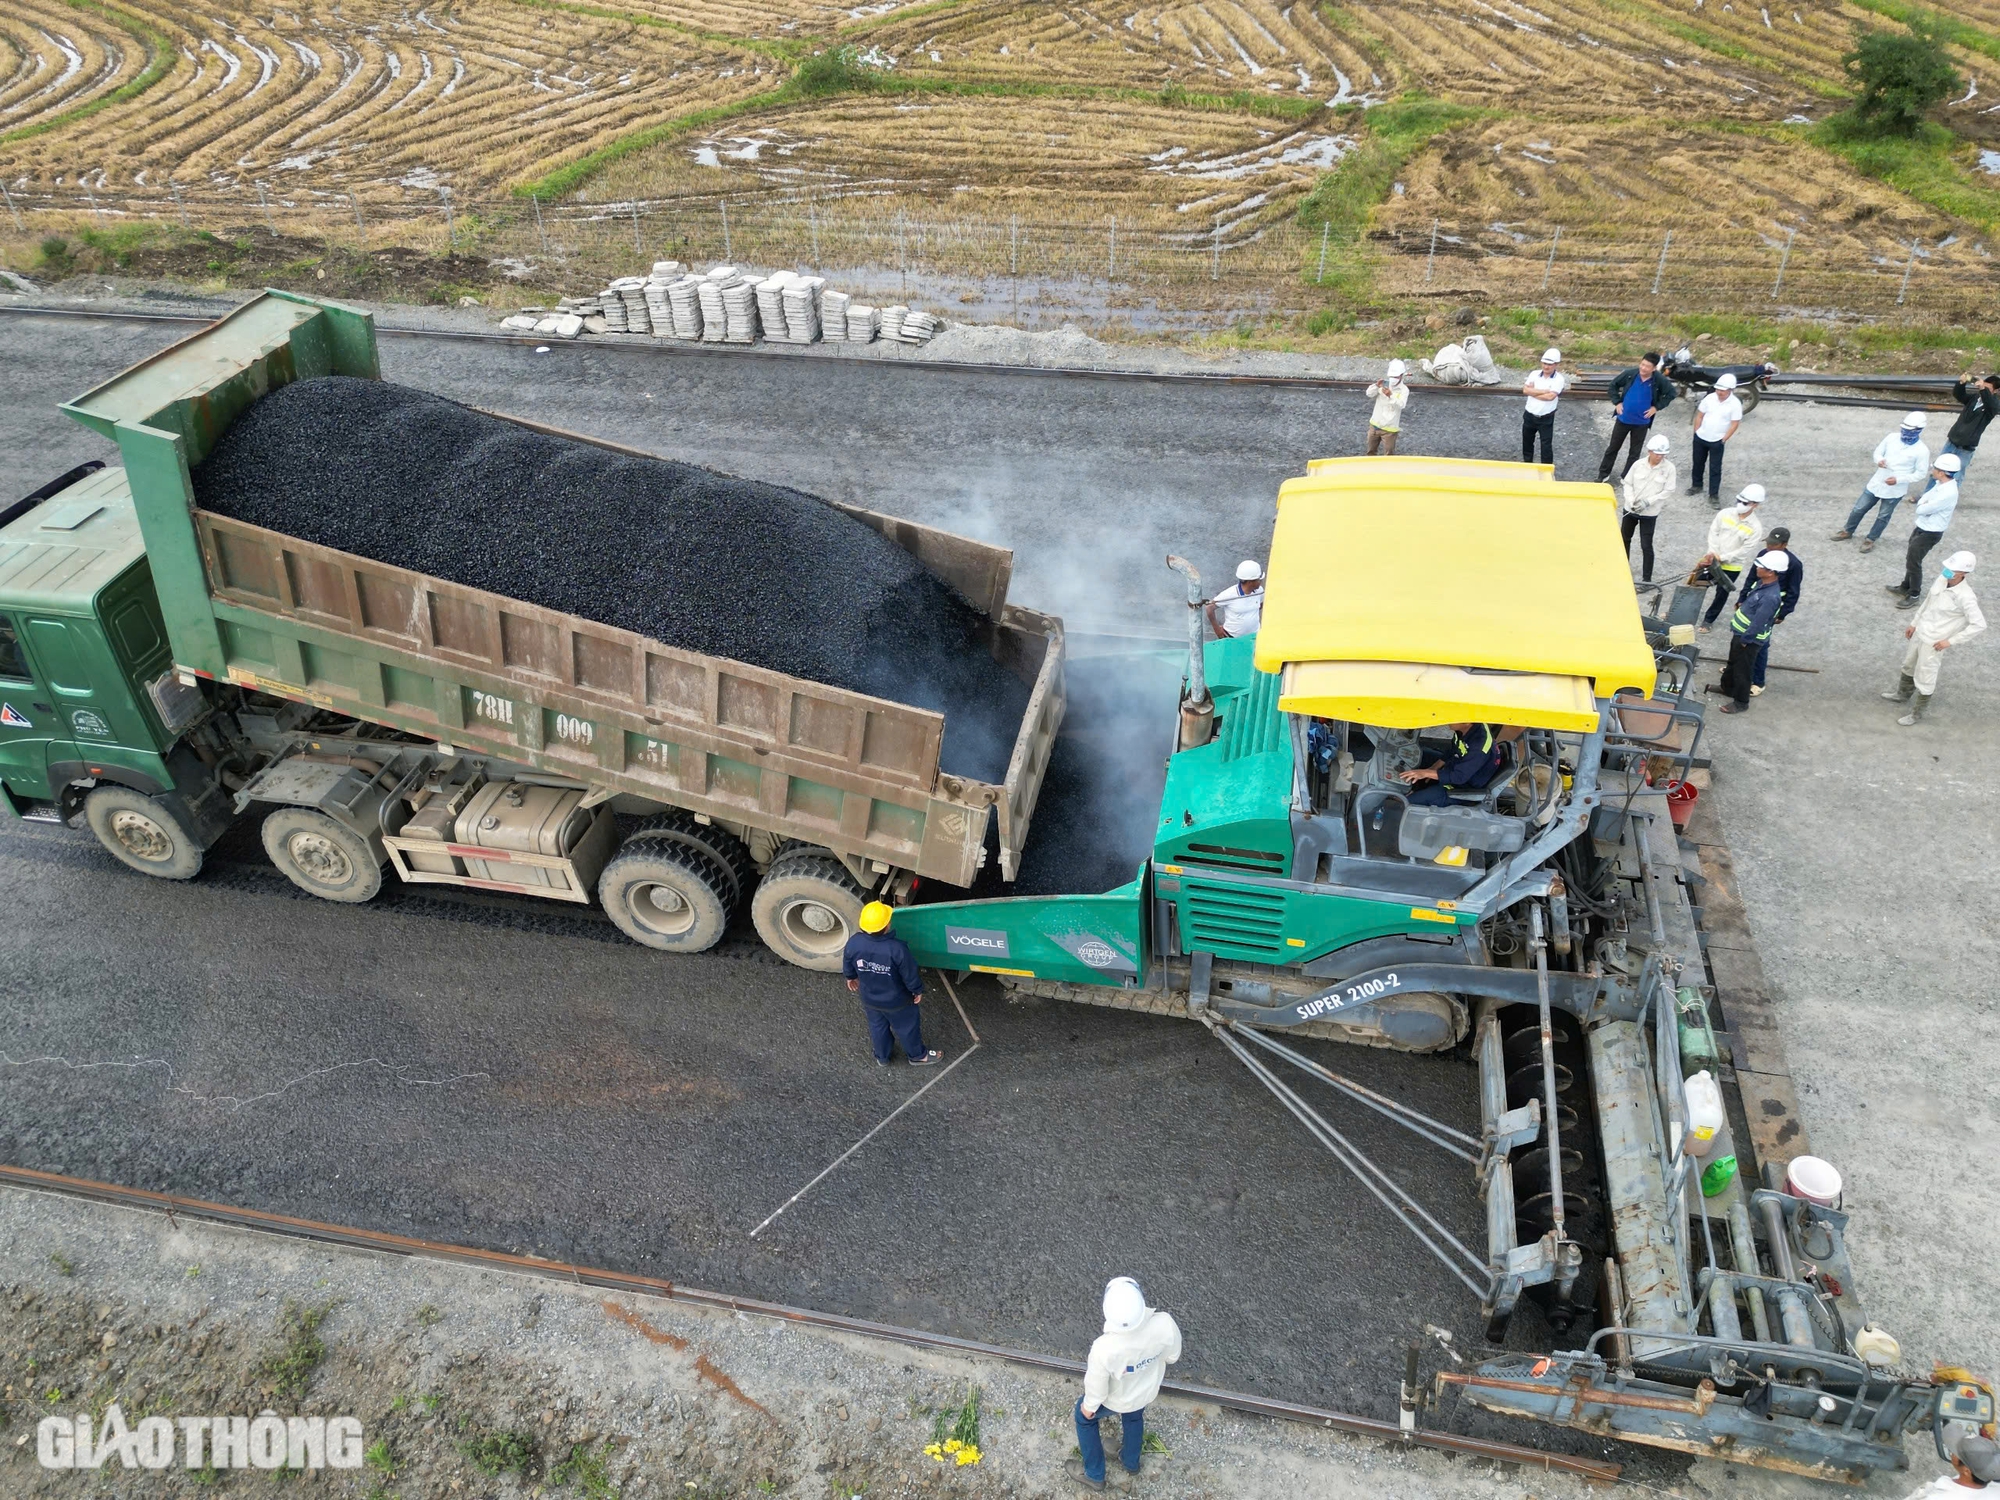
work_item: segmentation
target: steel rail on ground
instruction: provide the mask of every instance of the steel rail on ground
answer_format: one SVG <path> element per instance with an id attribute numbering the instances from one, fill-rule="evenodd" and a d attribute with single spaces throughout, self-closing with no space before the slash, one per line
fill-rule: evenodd
<path id="1" fill-rule="evenodd" d="M 171 1223 L 177 1215 L 263 1233 L 396 1255 L 470 1265 L 777 1320 L 1077 1376 L 1084 1370 L 1079 1361 L 688 1286 L 669 1280 L 439 1242 L 382 1231 L 333 1224 L 0 1164 L 0 1185 L 163 1214 Z M 1404 1434 L 1395 1423 L 1303 1404 L 1169 1380 L 1162 1393 L 1212 1403 L 1231 1410 L 1304 1423 L 1388 1441 L 1489 1458 L 1601 1482 L 1615 1482 L 1622 1468 L 1614 1462 L 1548 1452 L 1507 1442 L 1423 1429 Z"/>
<path id="2" fill-rule="evenodd" d="M 987 363 L 928 359 L 903 362 L 849 354 L 809 354 L 800 349 L 723 346 L 675 340 L 642 343 L 608 342 L 601 338 L 562 340 L 515 332 L 413 327 L 377 323 L 378 337 L 514 345 L 561 350 L 619 351 L 673 356 L 769 360 L 843 360 L 858 364 L 879 363 L 951 373 L 1132 381 L 1177 384 L 1340 390 L 1361 390 L 1371 383 L 1368 378 L 1189 371 L 1160 372 L 1110 368 Z M 1862 389 L 1885 387 L 1909 393 L 1899 397 L 1764 391 L 1762 401 L 1862 407 L 1956 411 L 1958 404 L 1947 399 L 1917 400 L 1925 390 L 1948 394 L 1951 378 L 1923 376 L 1871 376 L 1779 375 L 1778 381 Z M 206 324 L 234 309 L 219 309 L 215 314 L 62 308 L 0 303 L 0 313 L 104 321 Z M 1521 397 L 1518 389 L 1505 381 L 1494 386 L 1426 384 L 1411 389 L 1456 398 Z M 1578 400 L 1602 400 L 1608 395 L 1608 375 L 1578 376 L 1568 393 Z"/>

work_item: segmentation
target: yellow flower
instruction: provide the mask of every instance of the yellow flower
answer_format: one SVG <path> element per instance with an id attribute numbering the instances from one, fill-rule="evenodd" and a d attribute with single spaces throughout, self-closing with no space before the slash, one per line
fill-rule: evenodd
<path id="1" fill-rule="evenodd" d="M 956 1454 L 967 1445 L 954 1438 L 946 1440 L 942 1446 L 945 1454 Z"/>
<path id="2" fill-rule="evenodd" d="M 964 1445 L 956 1455 L 956 1462 L 957 1466 L 975 1465 L 980 1462 L 981 1456 L 980 1450 L 975 1445 Z"/>
<path id="3" fill-rule="evenodd" d="M 939 1444 L 933 1443 L 926 1446 L 923 1451 L 927 1455 L 942 1462 L 943 1456 L 943 1450 Z"/>

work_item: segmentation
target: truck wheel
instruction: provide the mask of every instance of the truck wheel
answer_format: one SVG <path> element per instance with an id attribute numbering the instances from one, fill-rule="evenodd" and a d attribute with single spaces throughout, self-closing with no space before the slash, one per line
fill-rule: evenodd
<path id="1" fill-rule="evenodd" d="M 127 866 L 146 875 L 178 880 L 192 879 L 202 867 L 204 853 L 175 815 L 158 800 L 128 787 L 106 784 L 91 790 L 83 804 L 87 822 L 106 849 Z"/>
<path id="2" fill-rule="evenodd" d="M 858 918 L 867 896 L 836 857 L 795 848 L 772 863 L 751 899 L 751 913 L 759 935 L 772 951 L 798 967 L 823 972 L 839 972 L 846 941 L 858 929 Z"/>
<path id="3" fill-rule="evenodd" d="M 382 886 L 381 868 L 366 840 L 328 815 L 309 808 L 283 807 L 268 814 L 262 826 L 262 841 L 272 863 L 297 887 L 320 898 L 346 903 L 364 903 L 376 895 Z"/>
<path id="4" fill-rule="evenodd" d="M 737 910 L 757 880 L 756 865 L 742 841 L 725 829 L 696 821 L 692 813 L 678 809 L 647 818 L 622 842 L 621 852 L 633 850 L 641 840 L 689 848 L 711 860 L 724 875 L 723 893 L 731 913 Z"/>
<path id="5" fill-rule="evenodd" d="M 644 946 L 672 952 L 697 953 L 711 948 L 722 939 L 729 922 L 728 877 L 719 864 L 692 848 L 657 837 L 626 848 L 603 869 L 597 891 L 604 910 L 628 937 Z"/>

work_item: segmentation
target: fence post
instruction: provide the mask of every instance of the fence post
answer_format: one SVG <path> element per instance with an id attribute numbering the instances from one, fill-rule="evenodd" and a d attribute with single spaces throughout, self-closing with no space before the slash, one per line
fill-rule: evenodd
<path id="1" fill-rule="evenodd" d="M 1013 320 L 1017 326 L 1019 322 L 1019 272 L 1018 261 L 1019 239 L 1019 226 L 1018 215 L 1013 215 L 1010 224 L 1010 275 L 1012 282 Z"/>
<path id="2" fill-rule="evenodd" d="M 1652 295 L 1657 296 L 1659 292 L 1669 249 L 1671 243 L 1672 231 L 1668 230 L 1664 236 L 1662 249 L 1657 267 L 1654 281 L 1652 287 Z"/>
<path id="3" fill-rule="evenodd" d="M 95 200 L 88 187 L 84 186 L 83 191 L 95 217 L 101 221 L 103 217 L 102 210 Z"/>
<path id="4" fill-rule="evenodd" d="M 817 268 L 821 258 L 816 208 L 810 201 L 807 205 L 807 214 L 811 240 L 813 266 Z"/>
<path id="5" fill-rule="evenodd" d="M 1434 218 L 1431 234 L 1429 252 L 1427 258 L 1426 271 L 1424 280 L 1427 284 L 1432 280 L 1432 276 L 1439 225 L 1439 221 Z"/>
<path id="6" fill-rule="evenodd" d="M 726 199 L 722 199 L 719 203 L 726 262 L 733 260 L 730 231 L 727 214 L 727 204 Z"/>
<path id="7" fill-rule="evenodd" d="M 25 225 L 21 215 L 6 190 L 4 184 L 0 184 L 0 198 L 4 198 L 9 213 L 13 220 L 17 231 L 25 232 Z"/>
<path id="8" fill-rule="evenodd" d="M 1212 248 L 1211 281 L 1219 280 L 1219 256 L 1222 225 L 1221 215 L 1217 214 L 1212 232 Z"/>
<path id="9" fill-rule="evenodd" d="M 358 247 L 365 255 L 366 247 L 366 233 L 365 222 L 362 209 L 356 194 L 349 192 L 349 199 L 356 218 L 358 238 Z"/>
<path id="10" fill-rule="evenodd" d="M 897 216 L 897 241 L 899 280 L 899 289 L 906 293 L 907 287 L 907 274 L 905 240 L 906 232 L 906 219 L 904 211 L 899 208 Z"/>
<path id="11" fill-rule="evenodd" d="M 636 196 L 630 202 L 631 214 L 633 230 L 635 255 L 643 255 L 639 217 L 639 210 L 638 201 Z"/>
<path id="12" fill-rule="evenodd" d="M 261 180 L 255 183 L 259 204 L 267 223 L 267 227 L 275 238 L 276 232 L 264 186 Z"/>
<path id="13" fill-rule="evenodd" d="M 450 187 L 446 187 L 441 190 L 448 231 L 448 249 L 449 253 L 455 253 L 455 218 L 452 206 L 452 193 Z"/>
<path id="14" fill-rule="evenodd" d="M 543 255 L 548 256 L 548 249 L 542 213 L 540 207 L 538 194 L 531 193 L 538 233 L 538 237 Z"/>
<path id="15" fill-rule="evenodd" d="M 179 219 L 184 229 L 189 228 L 189 223 L 186 209 L 177 185 L 170 180 L 169 184 L 170 194 L 176 207 Z"/>
<path id="16" fill-rule="evenodd" d="M 1322 239 L 1320 248 L 1316 284 L 1323 284 L 1325 267 L 1329 244 L 1330 228 L 1330 221 L 1323 221 Z"/>
<path id="17" fill-rule="evenodd" d="M 1115 215 L 1110 218 L 1108 237 L 1108 255 L 1107 282 L 1115 278 L 1116 254 L 1116 219 Z"/>
<path id="18" fill-rule="evenodd" d="M 1788 235 L 1770 297 L 1774 299 L 1779 295 L 1795 237 L 1797 232 L 1796 228 L 1788 229 Z"/>
<path id="19" fill-rule="evenodd" d="M 1549 284 L 1562 230 L 1561 226 L 1557 226 L 1552 237 L 1551 248 L 1546 262 L 1544 275 L 1540 289 L 1545 291 Z"/>
<path id="20" fill-rule="evenodd" d="M 1918 246 L 1918 241 L 1913 239 L 1910 244 L 1910 251 L 1896 301 L 1898 306 L 1903 305 Z"/>

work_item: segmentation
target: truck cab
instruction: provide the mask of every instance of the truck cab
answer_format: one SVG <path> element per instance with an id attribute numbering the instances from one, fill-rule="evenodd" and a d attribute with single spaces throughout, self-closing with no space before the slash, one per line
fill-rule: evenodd
<path id="1" fill-rule="evenodd" d="M 206 709 L 200 692 L 178 681 L 124 470 L 93 463 L 72 471 L 0 513 L 0 774 L 0 802 L 12 816 L 62 823 L 77 815 L 100 788 L 99 811 L 122 856 L 158 874 L 161 863 L 195 873 L 211 811 L 206 778 L 182 736 Z"/>

